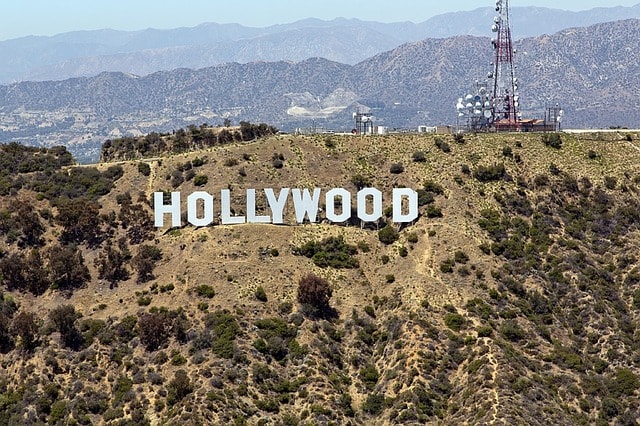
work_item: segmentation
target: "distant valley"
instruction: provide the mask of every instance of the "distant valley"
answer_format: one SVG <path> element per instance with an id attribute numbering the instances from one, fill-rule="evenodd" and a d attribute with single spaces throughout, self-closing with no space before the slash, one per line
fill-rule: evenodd
<path id="1" fill-rule="evenodd" d="M 455 100 L 469 90 L 475 81 L 484 81 L 492 58 L 490 39 L 484 37 L 458 36 L 447 38 L 431 38 L 409 43 L 373 56 L 354 65 L 318 58 L 292 61 L 229 63 L 194 70 L 184 68 L 141 76 L 115 72 L 58 81 L 24 82 L 0 86 L 0 142 L 17 141 L 34 145 L 67 145 L 82 162 L 98 159 L 100 145 L 106 139 L 182 128 L 190 124 L 222 124 L 223 120 L 265 122 L 287 131 L 311 127 L 350 131 L 353 126 L 351 115 L 358 107 L 371 109 L 378 125 L 401 129 L 414 129 L 419 125 L 456 124 Z M 525 117 L 541 117 L 546 106 L 560 103 L 566 112 L 565 128 L 637 127 L 640 122 L 640 60 L 637 45 L 640 34 L 640 19 L 631 19 L 560 31 L 555 34 L 526 38 L 516 42 L 518 69 Z"/>

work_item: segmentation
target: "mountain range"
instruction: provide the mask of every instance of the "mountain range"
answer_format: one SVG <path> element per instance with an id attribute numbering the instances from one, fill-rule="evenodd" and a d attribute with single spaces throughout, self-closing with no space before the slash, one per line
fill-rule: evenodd
<path id="1" fill-rule="evenodd" d="M 493 56 L 489 37 L 459 36 L 449 38 L 430 38 L 402 45 L 353 65 L 317 58 L 300 61 L 229 63 L 195 70 L 183 68 L 140 76 L 115 72 L 58 81 L 24 82 L 0 86 L 0 142 L 16 141 L 40 145 L 67 145 L 82 161 L 98 159 L 99 147 L 105 139 L 182 128 L 190 124 L 222 124 L 223 120 L 265 122 L 284 130 L 310 126 L 350 131 L 353 126 L 352 113 L 359 108 L 372 110 L 377 125 L 403 129 L 425 125 L 456 124 L 455 102 L 478 82 L 484 83 Z M 640 59 L 636 43 L 640 36 L 640 19 L 631 19 L 563 30 L 555 34 L 522 39 L 514 43 L 524 117 L 541 118 L 547 106 L 560 104 L 566 112 L 565 128 L 637 127 L 640 122 Z"/>
<path id="2" fill-rule="evenodd" d="M 490 24 L 495 12 L 490 6 L 470 11 L 450 13 L 436 16 L 422 23 L 405 22 L 383 23 L 340 18 L 330 21 L 308 19 L 288 24 L 259 28 L 247 27 L 237 24 L 206 23 L 192 28 L 181 28 L 165 30 L 151 29 L 132 31 L 99 30 L 70 32 L 48 37 L 31 36 L 0 42 L 0 84 L 28 80 L 59 80 L 73 77 L 92 76 L 104 71 L 116 71 L 141 75 L 179 68 L 201 68 L 229 62 L 278 61 L 300 61 L 313 57 L 321 57 L 334 61 L 352 65 L 406 43 L 431 38 L 445 38 L 463 35 L 490 36 Z M 604 22 L 640 17 L 640 4 L 632 7 L 599 8 L 578 12 L 536 7 L 513 7 L 511 14 L 513 36 L 517 39 L 555 33 L 571 27 L 582 27 Z"/>

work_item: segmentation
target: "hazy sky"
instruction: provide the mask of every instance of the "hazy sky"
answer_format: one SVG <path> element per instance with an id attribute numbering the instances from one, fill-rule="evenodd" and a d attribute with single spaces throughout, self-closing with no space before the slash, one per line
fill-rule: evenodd
<path id="1" fill-rule="evenodd" d="M 170 28 L 194 26 L 204 22 L 233 23 L 260 27 L 291 22 L 309 17 L 313 17 L 327 20 L 339 17 L 354 18 L 384 22 L 408 21 L 421 22 L 435 15 L 448 12 L 465 10 L 494 5 L 494 0 L 444 0 L 440 1 L 426 0 L 236 0 L 47 0 L 7 0 L 0 9 L 0 41 L 27 35 L 52 35 L 68 31 L 110 28 L 121 30 L 135 30 L 147 28 Z M 596 7 L 629 6 L 637 4 L 640 0 L 518 0 L 511 0 L 511 6 L 538 6 L 578 11 Z"/>

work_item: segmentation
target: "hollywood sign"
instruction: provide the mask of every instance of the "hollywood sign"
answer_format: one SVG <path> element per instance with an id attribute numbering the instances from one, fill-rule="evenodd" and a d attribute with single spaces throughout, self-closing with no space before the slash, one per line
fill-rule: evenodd
<path id="1" fill-rule="evenodd" d="M 256 189 L 246 189 L 245 215 L 236 215 L 232 213 L 231 198 L 231 191 L 227 189 L 220 190 L 219 209 L 220 224 L 227 225 L 250 223 L 259 224 L 284 224 L 284 213 L 288 200 L 292 199 L 297 223 L 303 223 L 306 219 L 313 224 L 317 221 L 322 199 L 322 190 L 316 187 L 312 192 L 308 189 L 288 188 L 281 189 L 277 195 L 272 188 L 265 188 L 263 192 L 268 204 L 271 215 L 257 215 L 256 210 Z M 204 191 L 196 191 L 187 196 L 187 222 L 196 227 L 210 226 L 215 220 L 214 196 Z M 392 219 L 394 223 L 405 223 L 414 221 L 418 216 L 418 193 L 411 188 L 395 188 L 392 192 Z M 326 220 L 336 223 L 341 223 L 351 219 L 352 193 L 342 188 L 333 188 L 324 194 Z M 365 188 L 357 192 L 355 199 L 357 210 L 357 217 L 364 222 L 376 222 L 383 216 L 383 193 L 375 188 Z M 182 200 L 180 192 L 171 192 L 170 202 L 165 204 L 163 192 L 154 192 L 154 227 L 164 227 L 165 214 L 171 217 L 171 227 L 182 227 Z"/>

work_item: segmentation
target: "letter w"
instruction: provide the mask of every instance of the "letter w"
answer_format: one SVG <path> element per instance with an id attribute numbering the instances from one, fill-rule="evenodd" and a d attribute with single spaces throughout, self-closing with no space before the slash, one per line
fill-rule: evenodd
<path id="1" fill-rule="evenodd" d="M 320 188 L 314 188 L 312 197 L 308 189 L 301 190 L 296 188 L 297 189 L 292 189 L 292 193 L 296 217 L 296 220 L 299 224 L 304 222 L 305 215 L 308 216 L 310 222 L 314 223 L 316 221 L 321 190 Z"/>

